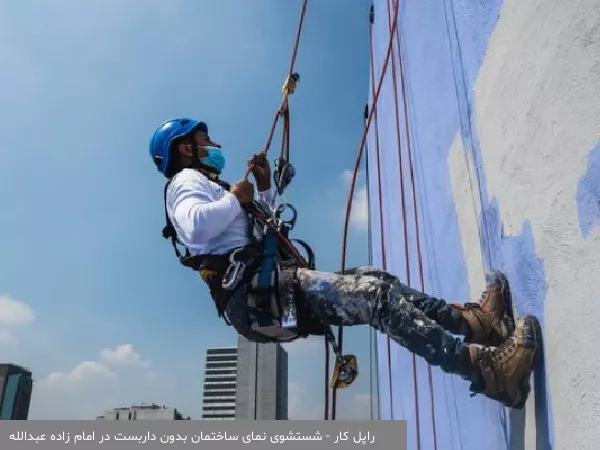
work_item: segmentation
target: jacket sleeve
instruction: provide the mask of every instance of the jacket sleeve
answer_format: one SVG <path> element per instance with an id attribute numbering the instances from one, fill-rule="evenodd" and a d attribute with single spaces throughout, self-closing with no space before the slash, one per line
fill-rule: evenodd
<path id="1" fill-rule="evenodd" d="M 184 182 L 172 187 L 172 219 L 175 226 L 182 239 L 192 244 L 202 245 L 221 234 L 241 212 L 242 208 L 236 196 L 228 192 L 220 199 L 215 201 L 208 195 L 208 191 L 201 190 L 196 186 L 190 186 L 190 182 Z"/>
<path id="2" fill-rule="evenodd" d="M 258 190 L 255 194 L 255 199 L 256 201 L 261 203 L 268 207 L 270 207 L 274 197 L 274 193 L 272 188 L 269 188 L 268 190 L 260 192 Z"/>

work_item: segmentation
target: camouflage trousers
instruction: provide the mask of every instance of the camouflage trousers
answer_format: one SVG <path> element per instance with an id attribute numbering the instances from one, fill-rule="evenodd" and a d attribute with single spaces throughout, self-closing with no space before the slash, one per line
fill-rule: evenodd
<path id="1" fill-rule="evenodd" d="M 304 269 L 285 269 L 280 286 L 280 295 L 295 292 L 301 297 L 297 303 L 303 302 L 324 325 L 343 326 L 368 325 L 387 335 L 393 340 L 413 353 L 423 358 L 431 365 L 438 366 L 444 371 L 470 377 L 471 365 L 468 351 L 462 340 L 452 335 L 469 333 L 460 313 L 442 300 L 410 288 L 393 275 L 373 267 L 360 267 L 341 274 Z M 228 305 L 227 312 L 232 324 L 240 334 L 255 342 L 265 342 L 264 338 L 253 333 L 248 325 L 243 296 L 237 294 Z"/>
<path id="2" fill-rule="evenodd" d="M 457 338 L 452 334 L 468 334 L 468 329 L 459 312 L 444 301 L 413 289 L 400 282 L 398 278 L 382 270 L 372 267 L 360 267 L 341 274 L 298 269 L 296 275 L 300 289 L 306 301 L 315 314 L 327 325 L 342 326 L 369 325 L 388 336 L 394 341 L 413 353 L 423 358 L 431 365 L 438 366 L 446 372 L 455 373 L 468 378 L 471 374 L 471 364 L 468 350 L 462 339 Z"/>

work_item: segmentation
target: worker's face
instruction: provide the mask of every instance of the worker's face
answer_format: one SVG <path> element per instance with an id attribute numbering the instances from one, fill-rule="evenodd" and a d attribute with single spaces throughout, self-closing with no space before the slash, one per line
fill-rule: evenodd
<path id="1" fill-rule="evenodd" d="M 197 154 L 199 158 L 206 157 L 208 154 L 204 147 L 209 146 L 218 146 L 218 144 L 213 143 L 209 138 L 203 131 L 198 129 L 192 134 L 192 138 L 194 143 L 193 145 L 189 143 L 179 143 L 179 150 L 181 161 L 183 165 L 191 165 L 194 154 L 194 146 L 197 150 Z"/>

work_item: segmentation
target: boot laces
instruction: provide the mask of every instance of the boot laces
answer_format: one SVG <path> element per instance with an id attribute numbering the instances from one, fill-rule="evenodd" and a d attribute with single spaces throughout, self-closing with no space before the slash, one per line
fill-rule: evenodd
<path id="1" fill-rule="evenodd" d="M 496 348 L 495 355 L 500 362 L 501 362 L 514 351 L 514 348 L 517 344 L 515 335 L 513 335 L 506 339 L 500 346 Z"/>

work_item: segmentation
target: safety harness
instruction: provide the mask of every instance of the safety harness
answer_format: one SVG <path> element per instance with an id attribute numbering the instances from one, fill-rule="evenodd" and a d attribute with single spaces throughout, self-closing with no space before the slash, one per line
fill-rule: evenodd
<path id="1" fill-rule="evenodd" d="M 189 249 L 182 244 L 171 221 L 166 208 L 166 196 L 171 179 L 165 184 L 164 195 L 166 224 L 162 232 L 164 239 L 170 239 L 176 255 L 181 264 L 198 272 L 203 280 L 208 286 L 219 316 L 232 325 L 226 314 L 227 304 L 237 289 L 244 289 L 251 323 L 253 331 L 275 342 L 286 342 L 312 334 L 321 335 L 326 331 L 313 314 L 306 314 L 307 307 L 301 316 L 303 323 L 298 320 L 298 308 L 304 305 L 296 304 L 297 292 L 286 295 L 280 295 L 280 278 L 283 269 L 299 267 L 315 268 L 314 252 L 305 241 L 288 237 L 295 224 L 297 216 L 295 208 L 289 203 L 282 204 L 272 213 L 256 201 L 243 207 L 247 217 L 250 244 L 244 247 L 237 248 L 223 255 L 191 255 Z M 212 176 L 210 180 L 230 191 L 230 184 Z M 284 220 L 282 216 L 286 210 L 291 210 L 293 214 L 292 219 Z M 303 247 L 307 254 L 306 259 L 300 254 L 294 243 Z M 178 246 L 185 247 L 185 255 L 180 251 Z"/>

